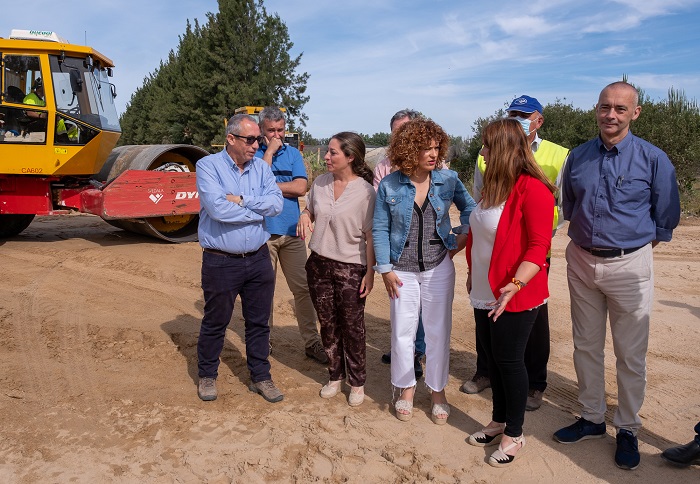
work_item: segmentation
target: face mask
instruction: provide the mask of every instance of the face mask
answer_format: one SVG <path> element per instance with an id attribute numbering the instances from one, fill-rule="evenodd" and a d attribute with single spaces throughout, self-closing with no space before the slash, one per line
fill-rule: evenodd
<path id="1" fill-rule="evenodd" d="M 526 135 L 527 137 L 528 135 L 529 137 L 530 131 L 531 120 L 526 118 L 516 117 L 517 121 L 520 123 L 523 128 Z"/>

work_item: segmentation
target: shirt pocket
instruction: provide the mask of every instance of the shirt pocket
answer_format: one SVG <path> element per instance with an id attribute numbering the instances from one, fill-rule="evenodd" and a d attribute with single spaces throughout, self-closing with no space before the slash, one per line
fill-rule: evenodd
<path id="1" fill-rule="evenodd" d="M 402 196 L 393 194 L 387 194 L 384 199 L 384 202 L 391 207 L 398 206 L 400 205 L 402 200 Z"/>
<path id="2" fill-rule="evenodd" d="M 613 189 L 613 198 L 618 209 L 625 211 L 630 211 L 634 212 L 642 210 L 648 210 L 651 189 L 650 184 L 647 180 L 639 178 L 635 179 L 629 179 L 619 178 Z"/>

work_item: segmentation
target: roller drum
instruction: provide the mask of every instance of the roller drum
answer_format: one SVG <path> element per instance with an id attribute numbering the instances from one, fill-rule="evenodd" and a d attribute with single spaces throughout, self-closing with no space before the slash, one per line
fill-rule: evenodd
<path id="1" fill-rule="evenodd" d="M 194 173 L 196 162 L 209 154 L 206 150 L 193 145 L 126 145 L 114 149 L 96 177 L 98 181 L 104 182 L 111 181 L 125 171 L 130 169 L 141 170 L 190 171 Z M 190 214 L 161 217 L 155 217 L 140 219 L 105 220 L 110 224 L 121 229 L 150 236 L 177 243 L 197 241 L 198 214 Z"/>

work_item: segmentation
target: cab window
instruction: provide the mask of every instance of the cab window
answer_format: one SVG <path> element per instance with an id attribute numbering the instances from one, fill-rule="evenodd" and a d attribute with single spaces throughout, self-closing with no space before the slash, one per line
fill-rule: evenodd
<path id="1" fill-rule="evenodd" d="M 4 55 L 3 59 L 2 80 L 2 103 L 0 107 L 0 143 L 29 143 L 42 144 L 46 142 L 47 114 L 45 108 L 45 102 L 40 62 L 38 56 L 22 55 Z M 23 107 L 12 105 L 25 105 Z"/>

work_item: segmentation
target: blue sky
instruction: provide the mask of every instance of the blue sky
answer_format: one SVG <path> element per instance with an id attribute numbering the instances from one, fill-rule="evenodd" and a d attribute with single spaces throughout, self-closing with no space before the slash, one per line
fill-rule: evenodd
<path id="1" fill-rule="evenodd" d="M 411 107 L 431 117 L 453 135 L 469 137 L 474 119 L 490 115 L 521 94 L 536 96 L 544 105 L 562 99 L 586 110 L 594 105 L 601 87 L 625 75 L 655 99 L 664 99 L 670 86 L 683 89 L 690 98 L 700 99 L 700 0 L 546 0 L 481 2 L 473 1 L 361 0 L 355 1 L 265 0 L 268 13 L 277 12 L 286 24 L 294 47 L 291 54 L 303 53 L 300 70 L 310 73 L 307 92 L 311 99 L 303 110 L 309 117 L 306 129 L 315 137 L 326 137 L 346 129 L 369 134 L 389 130 L 388 121 L 396 110 Z M 0 16 L 0 36 L 7 37 L 12 28 L 52 30 L 74 43 L 89 44 L 116 62 L 117 105 L 122 112 L 134 91 L 176 44 L 188 20 L 206 23 L 206 13 L 218 10 L 216 0 L 182 1 L 93 0 L 74 5 L 54 1 L 38 0 L 31 2 L 31 15 Z"/>

